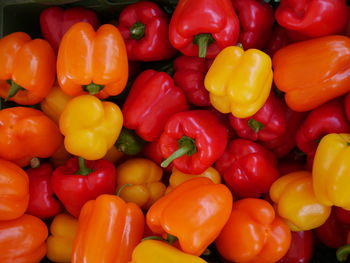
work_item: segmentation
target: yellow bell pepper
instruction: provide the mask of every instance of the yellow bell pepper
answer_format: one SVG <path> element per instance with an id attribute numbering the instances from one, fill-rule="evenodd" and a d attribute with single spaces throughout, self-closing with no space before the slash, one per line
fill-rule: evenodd
<path id="1" fill-rule="evenodd" d="M 201 174 L 197 175 L 191 174 L 186 174 L 181 172 L 174 167 L 172 170 L 172 173 L 169 179 L 169 185 L 166 190 L 166 194 L 170 192 L 176 187 L 184 182 L 196 177 L 206 177 L 212 180 L 214 183 L 219 184 L 221 183 L 221 178 L 220 174 L 215 168 L 211 167 L 209 167 L 206 171 Z"/>
<path id="2" fill-rule="evenodd" d="M 133 250 L 132 259 L 129 263 L 179 263 L 179 262 L 184 263 L 205 263 L 206 261 L 199 257 L 193 255 L 187 254 L 181 251 L 165 242 L 156 240 L 144 240 Z"/>
<path id="3" fill-rule="evenodd" d="M 256 49 L 249 49 L 245 52 L 241 47 L 235 46 L 230 46 L 222 50 L 216 57 L 205 78 L 205 88 L 209 91 L 211 104 L 219 111 L 223 113 L 227 113 L 231 112 L 235 117 L 242 118 L 246 118 L 253 115 L 263 106 L 267 99 L 270 92 L 273 78 L 272 65 L 271 59 L 268 55 L 261 51 Z"/>
<path id="4" fill-rule="evenodd" d="M 135 159 L 130 159 L 119 165 L 117 169 L 118 173 L 117 182 L 117 188 L 119 192 L 120 189 L 119 195 L 124 201 L 128 202 L 132 202 L 136 204 L 140 207 L 144 209 L 148 209 L 154 202 L 164 195 L 166 189 L 165 185 L 161 181 L 163 172 L 162 168 L 155 163 L 150 160 L 142 158 L 133 158 Z"/>
<path id="5" fill-rule="evenodd" d="M 314 159 L 312 172 L 315 195 L 322 204 L 330 206 L 333 205 L 341 207 L 345 209 L 350 210 L 350 153 L 350 134 L 333 134 L 335 133 L 326 135 L 322 138 L 318 146 Z"/>
<path id="6" fill-rule="evenodd" d="M 312 176 L 310 172 L 306 171 L 297 171 L 299 172 L 294 172 L 281 177 L 273 183 L 270 189 L 270 196 L 273 202 L 276 204 L 277 212 L 285 221 L 292 231 L 304 231 L 316 228 L 322 225 L 326 221 L 330 214 L 331 210 L 331 206 L 326 206 L 320 203 L 316 198 L 313 189 Z"/>
<path id="7" fill-rule="evenodd" d="M 106 101 L 101 101 L 93 95 L 81 95 L 70 100 L 66 106 L 60 118 L 59 125 L 61 132 L 65 137 L 64 141 L 65 147 L 69 153 L 82 157 L 88 160 L 95 160 L 103 158 L 109 149 L 113 146 L 117 139 L 121 130 L 123 123 L 123 116 L 119 107 L 114 103 Z"/>
<path id="8" fill-rule="evenodd" d="M 63 263 L 67 263 L 71 262 L 72 249 L 74 240 L 76 235 L 77 231 L 78 220 L 72 216 L 64 213 L 65 214 L 60 214 L 55 217 L 51 224 L 50 229 L 51 234 L 47 240 L 47 248 L 48 246 L 47 255 L 48 259 L 54 262 Z"/>

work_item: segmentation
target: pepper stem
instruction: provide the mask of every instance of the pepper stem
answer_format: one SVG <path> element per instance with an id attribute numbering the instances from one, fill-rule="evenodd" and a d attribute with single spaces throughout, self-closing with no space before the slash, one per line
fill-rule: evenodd
<path id="1" fill-rule="evenodd" d="M 265 127 L 264 126 L 262 123 L 261 123 L 252 118 L 248 120 L 248 125 L 253 131 L 257 133 L 258 132 Z"/>
<path id="2" fill-rule="evenodd" d="M 133 24 L 130 29 L 131 38 L 138 40 L 139 40 L 144 37 L 145 31 L 145 24 L 144 24 L 141 22 L 137 22 Z"/>
<path id="3" fill-rule="evenodd" d="M 39 158 L 35 157 L 34 157 L 30 160 L 30 164 L 31 168 L 39 168 L 41 163 L 40 162 Z"/>
<path id="4" fill-rule="evenodd" d="M 88 92 L 89 92 L 90 95 L 94 95 L 101 91 L 104 87 L 104 85 L 100 85 L 93 83 L 91 83 L 88 85 L 83 86 L 83 89 Z"/>
<path id="5" fill-rule="evenodd" d="M 75 174 L 77 174 L 81 175 L 86 176 L 93 171 L 93 170 L 87 167 L 86 166 L 85 159 L 81 157 L 78 157 L 79 169 Z"/>
<path id="6" fill-rule="evenodd" d="M 203 58 L 205 58 L 207 53 L 207 48 L 210 44 L 214 42 L 214 39 L 211 34 L 207 33 L 203 33 L 205 34 L 199 34 L 195 36 L 193 41 L 194 43 L 194 44 L 198 45 L 199 52 L 198 53 L 198 57 Z"/>
<path id="7" fill-rule="evenodd" d="M 177 237 L 170 234 L 167 234 L 167 238 L 165 240 L 163 237 L 157 236 L 151 236 L 143 238 L 142 241 L 147 240 L 159 240 L 164 241 L 170 244 L 171 245 L 179 239 Z"/>
<path id="8" fill-rule="evenodd" d="M 118 190 L 116 194 L 118 196 L 120 196 L 122 191 L 123 191 L 125 187 L 128 187 L 134 185 L 132 184 L 125 184 L 121 186 Z"/>
<path id="9" fill-rule="evenodd" d="M 183 136 L 178 142 L 179 149 L 174 152 L 165 160 L 161 163 L 161 167 L 165 168 L 166 167 L 174 160 L 186 154 L 186 155 L 190 156 L 197 152 L 197 150 L 195 142 L 193 139 L 187 136 Z"/>
<path id="10" fill-rule="evenodd" d="M 11 86 L 8 93 L 7 97 L 5 98 L 5 102 L 9 100 L 11 98 L 15 96 L 20 90 L 24 90 L 24 88 L 15 83 L 13 80 L 8 80 L 7 83 L 11 85 Z"/>
<path id="11" fill-rule="evenodd" d="M 343 262 L 347 260 L 347 257 L 350 252 L 350 244 L 348 244 L 338 248 L 336 252 L 336 256 L 338 260 L 338 261 Z"/>

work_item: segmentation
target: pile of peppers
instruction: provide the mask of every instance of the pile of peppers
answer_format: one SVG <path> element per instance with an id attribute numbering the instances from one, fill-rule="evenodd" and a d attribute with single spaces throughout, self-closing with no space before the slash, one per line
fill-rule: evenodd
<path id="1" fill-rule="evenodd" d="M 0 263 L 31 263 L 48 262 L 67 263 L 271 263 L 344 262 L 350 252 L 350 7 L 345 0 L 210 0 L 148 1 L 131 1 L 108 22 L 101 11 L 74 6 L 44 6 L 39 16 L 34 18 L 40 25 L 41 38 L 34 38 L 26 32 L 13 32 L 0 38 Z"/>

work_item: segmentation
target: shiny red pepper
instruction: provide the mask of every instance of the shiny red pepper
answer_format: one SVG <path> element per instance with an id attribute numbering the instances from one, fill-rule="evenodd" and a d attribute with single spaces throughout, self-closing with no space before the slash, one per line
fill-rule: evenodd
<path id="1" fill-rule="evenodd" d="M 136 133 L 143 139 L 147 141 L 154 141 L 160 136 L 168 119 L 174 114 L 178 112 L 187 110 L 188 106 L 184 92 L 181 89 L 174 85 L 173 79 L 167 74 L 163 72 L 157 72 L 153 70 L 146 70 L 139 75 L 132 86 L 129 94 L 122 109 L 124 120 L 124 126 L 129 129 L 136 130 Z"/>
<path id="2" fill-rule="evenodd" d="M 232 4 L 231 0 L 218 0 L 214 1 L 210 0 L 204 0 L 200 1 L 196 0 L 180 0 L 177 5 L 170 22 L 169 33 L 169 37 L 171 44 L 185 55 L 190 56 L 194 56 L 213 58 L 225 47 L 236 44 L 239 36 L 239 21 Z"/>
<path id="3" fill-rule="evenodd" d="M 26 213 L 40 218 L 45 219 L 55 216 L 63 210 L 63 206 L 54 196 L 54 195 L 51 183 L 51 175 L 53 171 L 51 164 L 47 163 L 43 163 L 37 168 L 30 168 L 26 170 L 29 178 L 29 191 L 30 197 L 28 207 Z"/>
<path id="4" fill-rule="evenodd" d="M 175 55 L 176 51 L 171 45 L 168 37 L 169 19 L 165 12 L 155 3 L 148 1 L 143 1 L 128 5 L 120 14 L 118 27 L 125 41 L 129 61 L 155 61 L 169 59 Z"/>
<path id="5" fill-rule="evenodd" d="M 222 176 L 226 184 L 236 196 L 241 198 L 246 197 L 259 197 L 264 193 L 268 192 L 272 184 L 279 176 L 277 165 L 277 160 L 273 154 L 262 146 L 256 143 L 243 139 L 236 139 L 231 141 L 225 152 L 216 162 L 216 167 Z"/>
<path id="6" fill-rule="evenodd" d="M 92 25 L 95 30 L 97 30 L 99 23 L 98 19 L 94 11 L 80 7 L 75 7 L 69 8 L 65 10 L 60 7 L 56 6 L 47 8 L 41 12 L 40 17 L 40 23 L 41 31 L 43 36 L 51 45 L 57 54 L 59 45 L 62 38 L 65 32 L 74 24 L 80 22 L 86 22 Z"/>
<path id="7" fill-rule="evenodd" d="M 66 162 L 65 166 L 61 166 L 55 169 L 52 175 L 52 185 L 54 192 L 67 210 L 71 214 L 76 217 L 78 217 L 81 209 L 86 202 L 94 199 L 103 194 L 115 194 L 116 187 L 117 183 L 116 170 L 112 162 L 106 160 L 86 161 L 83 159 L 71 158 Z"/>
<path id="8" fill-rule="evenodd" d="M 242 44 L 244 49 L 248 49 L 252 48 L 261 49 L 265 46 L 271 35 L 274 22 L 274 12 L 272 6 L 265 2 L 260 0 L 232 0 L 233 5 L 238 15 L 241 27 L 240 34 L 238 42 Z"/>
<path id="9" fill-rule="evenodd" d="M 272 33 L 265 48 L 265 52 L 272 57 L 274 54 L 276 52 L 281 48 L 291 43 L 292 42 L 288 35 L 288 33 L 286 29 L 282 27 L 277 24 L 276 23 L 272 30 Z"/>

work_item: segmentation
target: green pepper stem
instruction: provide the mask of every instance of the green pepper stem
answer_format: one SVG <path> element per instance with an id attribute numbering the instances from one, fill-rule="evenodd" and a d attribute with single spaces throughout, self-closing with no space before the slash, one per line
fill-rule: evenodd
<path id="1" fill-rule="evenodd" d="M 142 241 L 147 240 L 157 240 L 164 241 L 170 244 L 171 245 L 179 239 L 177 237 L 170 234 L 167 234 L 167 238 L 165 239 L 159 236 L 151 236 L 143 238 Z"/>
<path id="2" fill-rule="evenodd" d="M 140 241 L 151 240 L 156 240 L 165 241 L 162 237 L 158 236 L 149 236 L 144 238 Z"/>
<path id="3" fill-rule="evenodd" d="M 207 33 L 203 34 L 199 34 L 194 37 L 194 42 L 197 46 L 198 44 L 198 57 L 203 58 L 205 58 L 207 53 L 207 48 L 213 41 L 214 43 L 214 39 L 211 34 Z"/>
<path id="4" fill-rule="evenodd" d="M 8 93 L 7 97 L 5 98 L 5 102 L 9 100 L 11 98 L 15 96 L 20 90 L 24 90 L 24 88 L 15 83 L 13 80 L 9 80 L 7 81 L 11 86 Z"/>
<path id="5" fill-rule="evenodd" d="M 258 132 L 265 127 L 264 126 L 262 123 L 261 123 L 252 118 L 248 120 L 248 125 L 253 131 L 257 133 Z"/>
<path id="6" fill-rule="evenodd" d="M 104 85 L 100 85 L 93 83 L 91 83 L 88 85 L 83 86 L 83 89 L 88 92 L 89 92 L 90 95 L 94 95 L 100 92 L 104 87 Z"/>
<path id="7" fill-rule="evenodd" d="M 79 170 L 74 174 L 78 174 L 81 175 L 86 176 L 93 171 L 93 170 L 87 167 L 86 166 L 85 159 L 81 157 L 78 157 Z"/>
<path id="8" fill-rule="evenodd" d="M 336 252 L 336 256 L 338 260 L 338 261 L 343 262 L 347 260 L 347 257 L 350 252 L 350 244 L 348 244 L 338 248 Z"/>
<path id="9" fill-rule="evenodd" d="M 116 194 L 118 196 L 120 196 L 122 191 L 123 191 L 125 187 L 128 187 L 134 185 L 132 184 L 125 184 L 121 186 L 118 190 Z"/>
<path id="10" fill-rule="evenodd" d="M 36 157 L 33 157 L 30 161 L 30 167 L 33 168 L 39 168 L 41 163 L 40 164 L 40 159 Z"/>
<path id="11" fill-rule="evenodd" d="M 145 31 L 145 24 L 144 24 L 141 22 L 137 22 L 133 24 L 130 29 L 130 34 L 131 38 L 138 40 L 139 40 L 144 37 Z"/>

